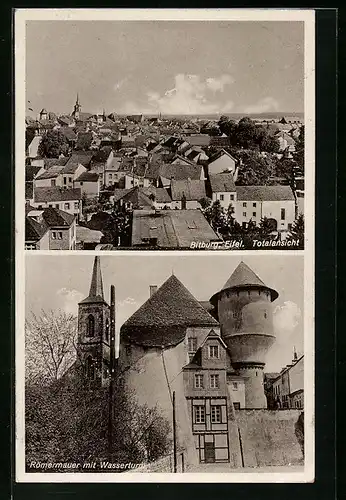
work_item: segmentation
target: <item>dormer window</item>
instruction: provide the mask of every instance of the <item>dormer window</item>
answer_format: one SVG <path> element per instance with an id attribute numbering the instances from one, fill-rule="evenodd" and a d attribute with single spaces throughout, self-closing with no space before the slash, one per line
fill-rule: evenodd
<path id="1" fill-rule="evenodd" d="M 209 358 L 211 358 L 215 359 L 219 358 L 219 346 L 217 345 L 210 345 L 209 348 Z"/>

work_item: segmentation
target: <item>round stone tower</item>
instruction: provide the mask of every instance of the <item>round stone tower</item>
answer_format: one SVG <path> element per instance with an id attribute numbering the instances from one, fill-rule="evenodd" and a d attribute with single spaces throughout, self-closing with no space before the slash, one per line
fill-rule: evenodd
<path id="1" fill-rule="evenodd" d="M 246 408 L 258 409 L 267 407 L 263 383 L 263 371 L 266 355 L 275 340 L 273 321 L 272 302 L 278 297 L 278 293 L 264 284 L 260 278 L 242 261 L 231 276 L 222 289 L 211 297 L 210 301 L 216 309 L 221 329 L 221 335 L 230 350 L 232 365 L 245 380 L 245 404 Z"/>

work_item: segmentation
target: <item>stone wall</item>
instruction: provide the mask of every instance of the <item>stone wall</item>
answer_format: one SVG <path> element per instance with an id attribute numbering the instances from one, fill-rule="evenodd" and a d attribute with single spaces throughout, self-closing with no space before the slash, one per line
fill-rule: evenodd
<path id="1" fill-rule="evenodd" d="M 301 412 L 298 410 L 286 410 L 275 411 L 267 410 L 243 410 L 235 411 L 235 420 L 231 426 L 230 434 L 231 458 L 232 456 L 231 466 L 236 467 L 241 466 L 241 458 L 239 434 L 238 430 L 239 428 L 242 443 L 244 463 L 244 467 L 257 467 L 281 465 L 290 465 L 301 463 L 303 459 L 302 452 L 295 431 L 295 425 Z"/>

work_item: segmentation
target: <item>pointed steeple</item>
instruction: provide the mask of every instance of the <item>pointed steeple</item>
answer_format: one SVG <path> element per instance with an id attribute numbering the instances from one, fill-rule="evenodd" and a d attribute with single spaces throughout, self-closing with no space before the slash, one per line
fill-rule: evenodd
<path id="1" fill-rule="evenodd" d="M 104 302 L 103 285 L 102 275 L 101 271 L 100 262 L 100 256 L 95 256 L 91 281 L 89 293 L 88 297 L 82 301 L 82 303 L 91 302 Z"/>
<path id="2" fill-rule="evenodd" d="M 238 290 L 244 288 L 258 288 L 265 289 L 269 291 L 271 295 L 271 301 L 274 301 L 279 295 L 277 291 L 267 286 L 254 272 L 248 265 L 241 261 L 230 277 L 225 284 L 220 292 L 218 292 L 211 297 L 210 302 L 215 305 L 218 299 L 220 293 L 225 290 L 234 289 Z"/>

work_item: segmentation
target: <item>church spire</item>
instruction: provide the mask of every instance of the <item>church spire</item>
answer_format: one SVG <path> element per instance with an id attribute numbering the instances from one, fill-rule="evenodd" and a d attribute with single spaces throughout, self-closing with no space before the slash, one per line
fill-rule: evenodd
<path id="1" fill-rule="evenodd" d="M 84 299 L 81 303 L 85 303 L 104 302 L 103 283 L 100 262 L 100 256 L 95 256 L 93 268 L 91 281 L 89 293 L 88 297 Z"/>
<path id="2" fill-rule="evenodd" d="M 89 297 L 100 297 L 104 300 L 103 290 L 103 286 L 101 270 L 100 265 L 100 258 L 99 256 L 95 256 L 92 277 L 89 294 Z"/>

